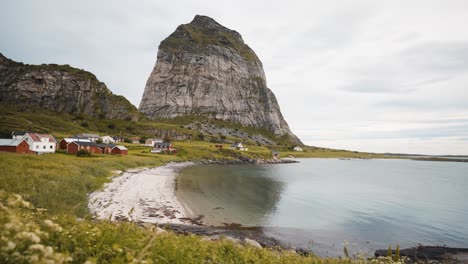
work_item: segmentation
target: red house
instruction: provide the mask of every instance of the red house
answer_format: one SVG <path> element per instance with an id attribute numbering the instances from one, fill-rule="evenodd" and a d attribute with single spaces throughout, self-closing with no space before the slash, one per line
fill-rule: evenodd
<path id="1" fill-rule="evenodd" d="M 116 146 L 112 148 L 110 153 L 112 154 L 116 154 L 127 155 L 128 153 L 128 149 L 123 146 Z"/>
<path id="2" fill-rule="evenodd" d="M 67 149 L 67 145 L 72 142 L 77 141 L 87 142 L 91 142 L 88 138 L 72 137 L 68 138 L 64 138 L 60 141 L 59 146 L 60 149 Z"/>
<path id="3" fill-rule="evenodd" d="M 103 154 L 103 153 L 102 149 L 98 147 L 96 143 L 92 142 L 87 142 L 76 141 L 69 143 L 67 146 L 67 152 L 70 154 L 75 154 L 80 150 L 86 150 L 91 153 L 96 154 Z"/>
<path id="4" fill-rule="evenodd" d="M 30 149 L 29 148 L 29 144 L 23 139 L 0 139 L 0 151 L 14 152 L 17 153 L 31 153 Z"/>

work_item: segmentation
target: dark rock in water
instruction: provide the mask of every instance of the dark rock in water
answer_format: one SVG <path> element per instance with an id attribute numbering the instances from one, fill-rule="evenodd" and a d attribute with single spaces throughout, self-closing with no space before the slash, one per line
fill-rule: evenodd
<path id="1" fill-rule="evenodd" d="M 148 79 L 143 97 L 139 108 L 143 113 L 152 118 L 171 118 L 187 115 L 205 116 L 210 118 L 228 121 L 254 127 L 265 129 L 277 135 L 288 135 L 290 140 L 297 143 L 301 143 L 299 139 L 293 134 L 283 117 L 274 94 L 267 86 L 262 64 L 255 53 L 243 40 L 240 34 L 221 25 L 209 17 L 196 15 L 191 23 L 178 26 L 175 32 L 161 42 L 158 52 L 156 65 Z"/>
<path id="2" fill-rule="evenodd" d="M 136 120 L 141 117 L 141 113 L 126 99 L 122 96 L 115 95 L 101 82 L 92 73 L 65 65 L 50 64 L 34 65 L 25 64 L 13 61 L 0 54 L 0 103 L 6 103 L 27 109 L 30 107 L 38 107 L 54 111 L 77 114 L 86 114 L 97 117 Z"/>
<path id="3" fill-rule="evenodd" d="M 430 261 L 428 260 L 440 261 L 444 263 L 468 263 L 468 248 L 453 248 L 438 246 L 419 246 L 412 248 L 404 249 L 400 250 L 400 256 L 403 256 L 407 257 L 413 261 Z M 385 249 L 375 251 L 375 257 L 383 257 L 387 256 L 387 250 Z M 393 250 L 392 254 L 395 254 L 395 250 Z"/>

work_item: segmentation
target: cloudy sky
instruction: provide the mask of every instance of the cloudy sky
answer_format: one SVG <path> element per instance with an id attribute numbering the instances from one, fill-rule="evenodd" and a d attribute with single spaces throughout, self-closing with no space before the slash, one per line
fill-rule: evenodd
<path id="1" fill-rule="evenodd" d="M 50 63 L 68 64 L 91 71 L 115 93 L 124 95 L 138 107 L 148 77 L 154 65 L 158 44 L 181 24 L 190 22 L 196 14 L 208 15 L 227 27 L 240 32 L 248 45 L 254 49 L 263 63 L 269 86 L 277 96 L 284 115 L 294 132 L 307 144 L 318 146 L 365 151 L 438 154 L 468 154 L 468 1 L 461 0 L 419 1 L 255 1 L 251 0 L 223 1 L 115 1 L 46 1 L 0 0 L 0 52 L 15 60 L 33 64 Z"/>

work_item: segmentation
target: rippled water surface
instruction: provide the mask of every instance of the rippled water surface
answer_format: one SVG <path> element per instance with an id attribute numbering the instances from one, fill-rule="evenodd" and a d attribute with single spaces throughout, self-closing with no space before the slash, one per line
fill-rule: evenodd
<path id="1" fill-rule="evenodd" d="M 389 244 L 398 244 L 403 247 L 413 246 L 418 244 L 435 245 L 445 245 L 455 247 L 468 247 L 468 163 L 415 161 L 409 160 L 350 160 L 328 159 L 302 159 L 296 164 L 266 165 L 203 165 L 188 167 L 181 171 L 177 179 L 177 196 L 197 215 L 204 215 L 204 221 L 209 224 L 234 223 L 265 226 L 265 232 L 295 246 L 310 247 L 321 255 L 336 255 L 341 251 L 344 241 L 348 241 L 353 250 L 370 252 L 375 249 L 387 248 Z"/>

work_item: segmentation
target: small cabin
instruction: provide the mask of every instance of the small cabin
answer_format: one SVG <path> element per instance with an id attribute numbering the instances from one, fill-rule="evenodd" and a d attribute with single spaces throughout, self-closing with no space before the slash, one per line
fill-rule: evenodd
<path id="1" fill-rule="evenodd" d="M 115 145 L 113 144 L 96 144 L 97 147 L 100 148 L 103 154 L 111 154 L 111 149 L 115 147 Z"/>
<path id="2" fill-rule="evenodd" d="M 292 149 L 295 151 L 301 152 L 304 150 L 301 148 L 302 147 L 296 146 Z"/>
<path id="3" fill-rule="evenodd" d="M 67 145 L 67 153 L 71 154 L 76 155 L 79 150 L 86 150 L 91 153 L 96 154 L 102 154 L 104 153 L 102 149 L 96 143 L 92 142 L 85 142 L 79 141 L 75 141 L 70 143 Z"/>
<path id="4" fill-rule="evenodd" d="M 0 151 L 12 152 L 19 153 L 31 153 L 29 144 L 24 139 L 20 138 L 16 138 L 14 139 L 0 139 Z"/>
<path id="5" fill-rule="evenodd" d="M 162 143 L 163 141 L 162 139 L 156 138 L 148 138 L 150 139 L 146 139 L 145 144 L 147 146 L 153 146 L 157 143 Z"/>
<path id="6" fill-rule="evenodd" d="M 174 149 L 171 142 L 157 142 L 156 144 L 155 142 L 153 149 L 150 151 L 153 153 L 159 153 L 164 152 L 175 153 L 176 151 L 176 149 Z"/>
<path id="7" fill-rule="evenodd" d="M 59 148 L 62 149 L 67 149 L 67 145 L 72 142 L 77 141 L 87 142 L 91 142 L 90 140 L 86 138 L 71 137 L 69 138 L 63 138 L 59 143 Z"/>
<path id="8" fill-rule="evenodd" d="M 114 146 L 110 151 L 111 154 L 117 154 L 124 155 L 128 155 L 128 149 L 126 147 L 122 146 Z"/>
<path id="9" fill-rule="evenodd" d="M 230 147 L 230 149 L 233 149 L 243 151 L 247 151 L 248 149 L 244 147 L 242 143 L 240 142 L 237 142 L 233 143 Z"/>
<path id="10" fill-rule="evenodd" d="M 279 152 L 277 151 L 273 151 L 271 152 L 272 154 L 273 159 L 278 159 L 279 157 Z"/>

